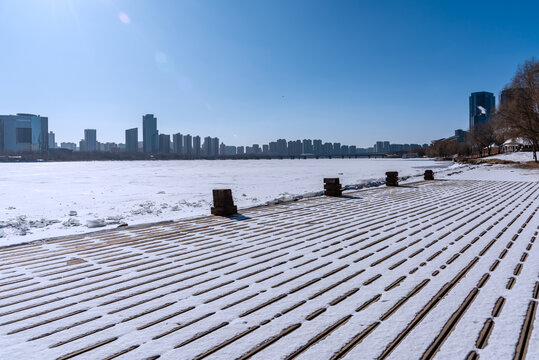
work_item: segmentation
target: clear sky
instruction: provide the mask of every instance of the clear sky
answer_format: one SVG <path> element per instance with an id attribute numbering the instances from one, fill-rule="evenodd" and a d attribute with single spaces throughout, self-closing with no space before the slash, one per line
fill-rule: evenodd
<path id="1" fill-rule="evenodd" d="M 297 139 L 314 138 L 366 147 L 378 140 L 388 140 L 394 143 L 425 143 L 431 140 L 452 135 L 454 130 L 468 126 L 468 95 L 475 91 L 490 91 L 496 94 L 509 82 L 519 64 L 539 53 L 539 1 L 426 1 L 204 0 L 0 0 L 0 114 L 34 113 L 49 117 L 49 128 L 56 133 L 56 142 L 81 140 L 84 128 L 96 128 L 99 141 L 124 142 L 124 129 L 138 127 L 141 138 L 142 114 L 156 114 L 159 132 L 171 134 L 178 132 L 204 136 L 217 136 L 228 145 L 262 144 L 278 138 Z"/>

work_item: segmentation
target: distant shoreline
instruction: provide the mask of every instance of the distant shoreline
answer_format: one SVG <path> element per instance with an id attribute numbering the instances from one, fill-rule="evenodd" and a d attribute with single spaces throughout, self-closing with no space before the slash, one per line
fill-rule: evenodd
<path id="1" fill-rule="evenodd" d="M 214 157 L 192 156 L 191 155 L 156 153 L 158 154 L 135 153 L 86 152 L 51 151 L 42 153 L 34 152 L 15 154 L 0 154 L 0 163 L 29 162 L 59 162 L 82 161 L 141 161 L 164 160 L 258 160 L 311 159 L 360 159 L 383 158 L 391 158 L 398 159 L 403 158 L 403 154 L 374 154 L 336 155 L 272 155 L 260 154 L 226 155 Z M 412 156 L 408 158 L 420 158 Z"/>

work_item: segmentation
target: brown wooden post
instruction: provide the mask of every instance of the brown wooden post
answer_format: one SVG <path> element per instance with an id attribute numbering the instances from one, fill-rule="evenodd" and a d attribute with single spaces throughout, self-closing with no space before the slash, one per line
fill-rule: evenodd
<path id="1" fill-rule="evenodd" d="M 339 178 L 324 178 L 324 195 L 329 196 L 338 197 L 342 196 L 341 184 L 340 183 Z"/>
<path id="2" fill-rule="evenodd" d="M 434 175 L 432 170 L 425 170 L 424 175 L 424 180 L 434 180 Z"/>
<path id="3" fill-rule="evenodd" d="M 386 172 L 386 186 L 398 186 L 398 172 Z"/>
<path id="4" fill-rule="evenodd" d="M 213 201 L 214 205 L 211 209 L 211 214 L 221 216 L 229 216 L 233 215 L 237 213 L 237 206 L 235 206 L 233 201 L 231 189 L 213 189 Z"/>

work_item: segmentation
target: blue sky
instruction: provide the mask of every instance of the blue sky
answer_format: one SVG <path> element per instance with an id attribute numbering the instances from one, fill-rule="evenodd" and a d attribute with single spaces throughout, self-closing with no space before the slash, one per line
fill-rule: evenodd
<path id="1" fill-rule="evenodd" d="M 49 116 L 49 128 L 56 133 L 57 141 L 79 141 L 85 128 L 96 128 L 99 141 L 123 142 L 125 128 L 141 127 L 143 113 L 156 114 L 160 133 L 187 133 L 204 136 L 217 136 L 228 145 L 261 144 L 282 137 L 289 139 L 318 138 L 366 147 L 378 140 L 388 140 L 394 143 L 425 143 L 431 140 L 452 135 L 454 129 L 468 127 L 468 93 L 475 91 L 491 91 L 497 95 L 524 60 L 539 56 L 539 1 L 431 1 L 199 0 L 0 0 L 0 114 L 27 112 Z"/>

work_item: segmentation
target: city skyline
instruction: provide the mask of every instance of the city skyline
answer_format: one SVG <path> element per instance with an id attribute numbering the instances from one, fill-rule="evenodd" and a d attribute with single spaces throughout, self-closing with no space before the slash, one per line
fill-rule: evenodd
<path id="1" fill-rule="evenodd" d="M 395 1 L 382 4 L 353 2 L 279 1 L 265 3 L 165 1 L 156 6 L 147 1 L 88 1 L 0 1 L 0 11 L 8 15 L 0 25 L 0 39 L 8 56 L 0 58 L 4 86 L 0 90 L 0 107 L 3 113 L 27 112 L 46 115 L 54 119 L 57 142 L 65 142 L 79 137 L 80 129 L 99 128 L 104 142 L 120 141 L 123 132 L 141 114 L 154 112 L 159 116 L 162 133 L 172 134 L 178 127 L 191 134 L 217 134 L 227 144 L 259 143 L 282 136 L 321 138 L 367 146 L 380 137 L 395 142 L 427 142 L 468 125 L 467 97 L 471 89 L 485 89 L 498 94 L 510 78 L 519 63 L 533 55 L 539 47 L 539 26 L 535 18 L 539 5 L 535 2 L 521 2 L 517 5 L 503 2 L 453 2 L 432 6 L 427 2 L 410 4 Z M 41 56 L 27 56 L 30 49 Z"/>

